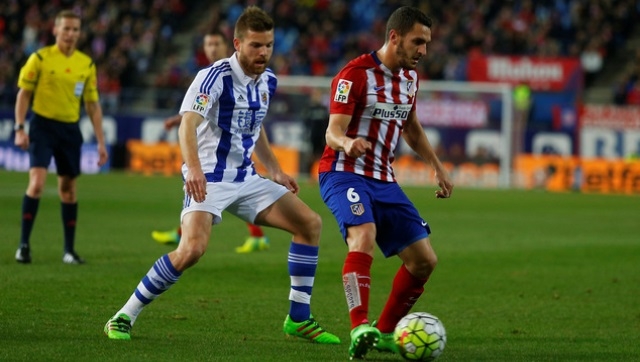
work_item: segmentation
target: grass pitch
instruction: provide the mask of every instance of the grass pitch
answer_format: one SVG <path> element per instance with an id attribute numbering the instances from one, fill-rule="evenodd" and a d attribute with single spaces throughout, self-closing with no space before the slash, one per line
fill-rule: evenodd
<path id="1" fill-rule="evenodd" d="M 3 240 L 0 246 L 0 353 L 1 361 L 172 361 L 348 361 L 349 321 L 341 283 L 341 270 L 346 251 L 333 217 L 321 201 L 317 186 L 304 185 L 300 196 L 324 218 L 319 267 L 311 307 L 321 325 L 343 338 L 339 346 L 314 345 L 299 339 L 285 338 L 281 326 L 288 309 L 288 279 L 286 261 L 290 236 L 277 230 L 265 229 L 273 245 L 269 251 L 240 256 L 233 251 L 248 233 L 243 222 L 226 213 L 221 224 L 214 228 L 208 253 L 170 290 L 145 309 L 134 326 L 131 342 L 108 340 L 101 330 L 109 317 L 119 309 L 157 258 L 173 249 L 150 239 L 150 231 L 177 226 L 182 195 L 179 177 L 147 177 L 126 174 L 84 175 L 78 180 L 79 208 L 77 252 L 88 261 L 83 267 L 62 264 L 62 228 L 54 175 L 50 175 L 32 236 L 32 265 L 20 265 L 13 260 L 19 237 L 21 200 L 27 183 L 27 174 L 0 171 L 0 216 Z M 435 200 L 432 187 L 405 189 L 432 228 L 432 242 L 439 256 L 439 265 L 413 311 L 427 311 L 441 318 L 448 332 L 448 345 L 439 361 L 628 361 L 640 359 L 640 197 L 609 195 L 559 194 L 536 191 L 456 189 L 451 200 Z M 373 264 L 370 317 L 375 320 L 380 312 L 399 262 L 397 258 L 385 260 L 379 253 Z M 366 359 L 376 361 L 401 361 L 400 356 L 370 352 Z"/>

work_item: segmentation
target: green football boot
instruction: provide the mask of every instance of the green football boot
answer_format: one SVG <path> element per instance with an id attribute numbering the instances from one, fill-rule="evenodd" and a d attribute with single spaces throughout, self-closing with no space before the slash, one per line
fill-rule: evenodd
<path id="1" fill-rule="evenodd" d="M 374 349 L 380 352 L 399 353 L 395 339 L 394 332 L 386 333 L 381 332 L 381 336 L 379 340 L 374 344 Z M 377 321 L 372 322 L 372 326 L 376 327 Z"/>
<path id="2" fill-rule="evenodd" d="M 125 313 L 121 313 L 111 318 L 105 325 L 104 329 L 104 333 L 111 339 L 124 340 L 130 340 L 131 338 L 130 334 L 131 330 L 131 320 Z"/>
<path id="3" fill-rule="evenodd" d="M 308 320 L 301 322 L 294 322 L 287 314 L 283 327 L 285 334 L 306 339 L 319 344 L 341 344 L 339 337 L 328 332 L 323 329 L 312 316 Z"/>
<path id="4" fill-rule="evenodd" d="M 394 333 L 381 333 L 380 339 L 374 345 L 374 349 L 380 352 L 398 353 L 398 351 L 394 336 Z"/>
<path id="5" fill-rule="evenodd" d="M 173 229 L 166 231 L 152 231 L 151 235 L 154 240 L 159 243 L 166 244 L 179 244 L 181 236 L 178 229 Z"/>
<path id="6" fill-rule="evenodd" d="M 349 356 L 351 360 L 356 359 L 363 359 L 370 348 L 372 348 L 379 340 L 381 336 L 380 332 L 377 328 L 373 327 L 368 324 L 363 324 L 353 329 L 350 334 L 351 342 L 349 349 Z"/>
<path id="7" fill-rule="evenodd" d="M 236 247 L 236 252 L 242 254 L 251 253 L 255 251 L 263 251 L 269 249 L 270 245 L 268 239 L 265 237 L 255 237 L 249 236 L 241 246 Z"/>

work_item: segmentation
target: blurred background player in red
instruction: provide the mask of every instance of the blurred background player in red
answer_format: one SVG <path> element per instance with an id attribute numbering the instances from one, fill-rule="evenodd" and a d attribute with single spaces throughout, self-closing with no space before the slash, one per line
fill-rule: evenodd
<path id="1" fill-rule="evenodd" d="M 224 34 L 216 29 L 205 34 L 203 41 L 203 53 L 211 64 L 220 59 L 228 57 L 228 42 Z M 265 236 L 261 227 L 253 224 L 247 223 L 249 234 L 241 246 L 236 247 L 236 252 L 241 253 L 250 253 L 254 251 L 261 251 L 269 248 L 269 241 Z M 177 227 L 172 229 L 164 231 L 153 230 L 151 235 L 154 240 L 160 243 L 167 244 L 179 243 L 181 236 L 181 228 Z M 164 120 L 164 126 L 167 131 L 175 127 L 179 126 L 182 118 L 179 114 L 177 114 Z"/>

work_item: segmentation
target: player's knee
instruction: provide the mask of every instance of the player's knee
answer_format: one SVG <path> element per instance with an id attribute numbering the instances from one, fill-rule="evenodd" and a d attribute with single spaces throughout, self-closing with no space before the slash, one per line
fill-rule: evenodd
<path id="1" fill-rule="evenodd" d="M 186 258 L 191 265 L 197 263 L 201 257 L 205 254 L 206 250 L 205 248 L 189 248 L 186 254 Z"/>
<path id="2" fill-rule="evenodd" d="M 39 180 L 30 180 L 29 184 L 28 185 L 26 193 L 31 197 L 34 198 L 39 198 L 41 197 L 44 190 L 44 181 L 40 182 Z"/>
<path id="3" fill-rule="evenodd" d="M 35 198 L 39 198 L 42 196 L 44 188 L 41 186 L 37 186 L 31 187 L 32 186 L 28 187 L 26 194 L 30 197 Z"/>
<path id="4" fill-rule="evenodd" d="M 430 273 L 435 269 L 438 263 L 438 259 L 435 253 L 432 253 L 427 259 L 427 267 L 430 271 Z"/>
<path id="5" fill-rule="evenodd" d="M 409 265 L 406 265 L 411 274 L 418 278 L 425 279 L 429 277 L 435 269 L 438 263 L 437 256 L 433 253 L 431 253 L 425 258 L 417 261 Z"/>
<path id="6" fill-rule="evenodd" d="M 368 254 L 372 256 L 374 255 L 376 246 L 376 226 L 372 223 L 349 227 L 347 234 L 347 242 L 350 252 L 359 252 Z"/>
<path id="7" fill-rule="evenodd" d="M 200 258 L 204 255 L 206 251 L 206 247 L 196 245 L 192 245 L 188 247 L 179 247 L 176 251 L 176 256 L 174 266 L 177 270 L 182 271 L 192 266 L 198 262 Z M 183 240 L 181 244 L 185 241 Z"/>
<path id="8" fill-rule="evenodd" d="M 77 198 L 76 191 L 75 181 L 73 178 L 65 177 L 60 177 L 58 184 L 58 193 L 60 198 L 62 202 L 67 203 L 75 203 Z"/>
<path id="9" fill-rule="evenodd" d="M 304 235 L 304 239 L 308 240 L 310 244 L 315 245 L 319 244 L 320 237 L 322 229 L 322 220 L 319 214 L 311 211 L 305 219 L 305 224 L 301 231 Z"/>
<path id="10" fill-rule="evenodd" d="M 309 226 L 309 230 L 311 234 L 311 239 L 316 241 L 316 245 L 319 241 L 322 229 L 322 220 L 319 214 L 318 214 L 314 212 L 312 216 L 310 217 Z"/>
<path id="11" fill-rule="evenodd" d="M 71 189 L 60 189 L 59 192 L 59 196 L 62 202 L 67 203 L 74 203 L 77 201 L 76 198 L 76 194 L 75 190 Z"/>

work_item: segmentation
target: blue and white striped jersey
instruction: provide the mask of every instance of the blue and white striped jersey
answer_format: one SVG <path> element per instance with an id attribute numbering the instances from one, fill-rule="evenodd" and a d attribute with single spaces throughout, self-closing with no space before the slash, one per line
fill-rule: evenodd
<path id="1" fill-rule="evenodd" d="M 205 118 L 197 129 L 198 153 L 203 171 L 209 182 L 243 182 L 246 176 L 256 174 L 251 157 L 262 128 L 262 123 L 267 113 L 269 105 L 277 86 L 276 76 L 269 68 L 255 80 L 244 74 L 235 53 L 229 58 L 221 59 L 198 73 L 188 89 L 181 105 L 180 114 L 191 111 L 199 114 Z M 183 165 L 183 176 L 186 177 L 187 167 Z"/>

